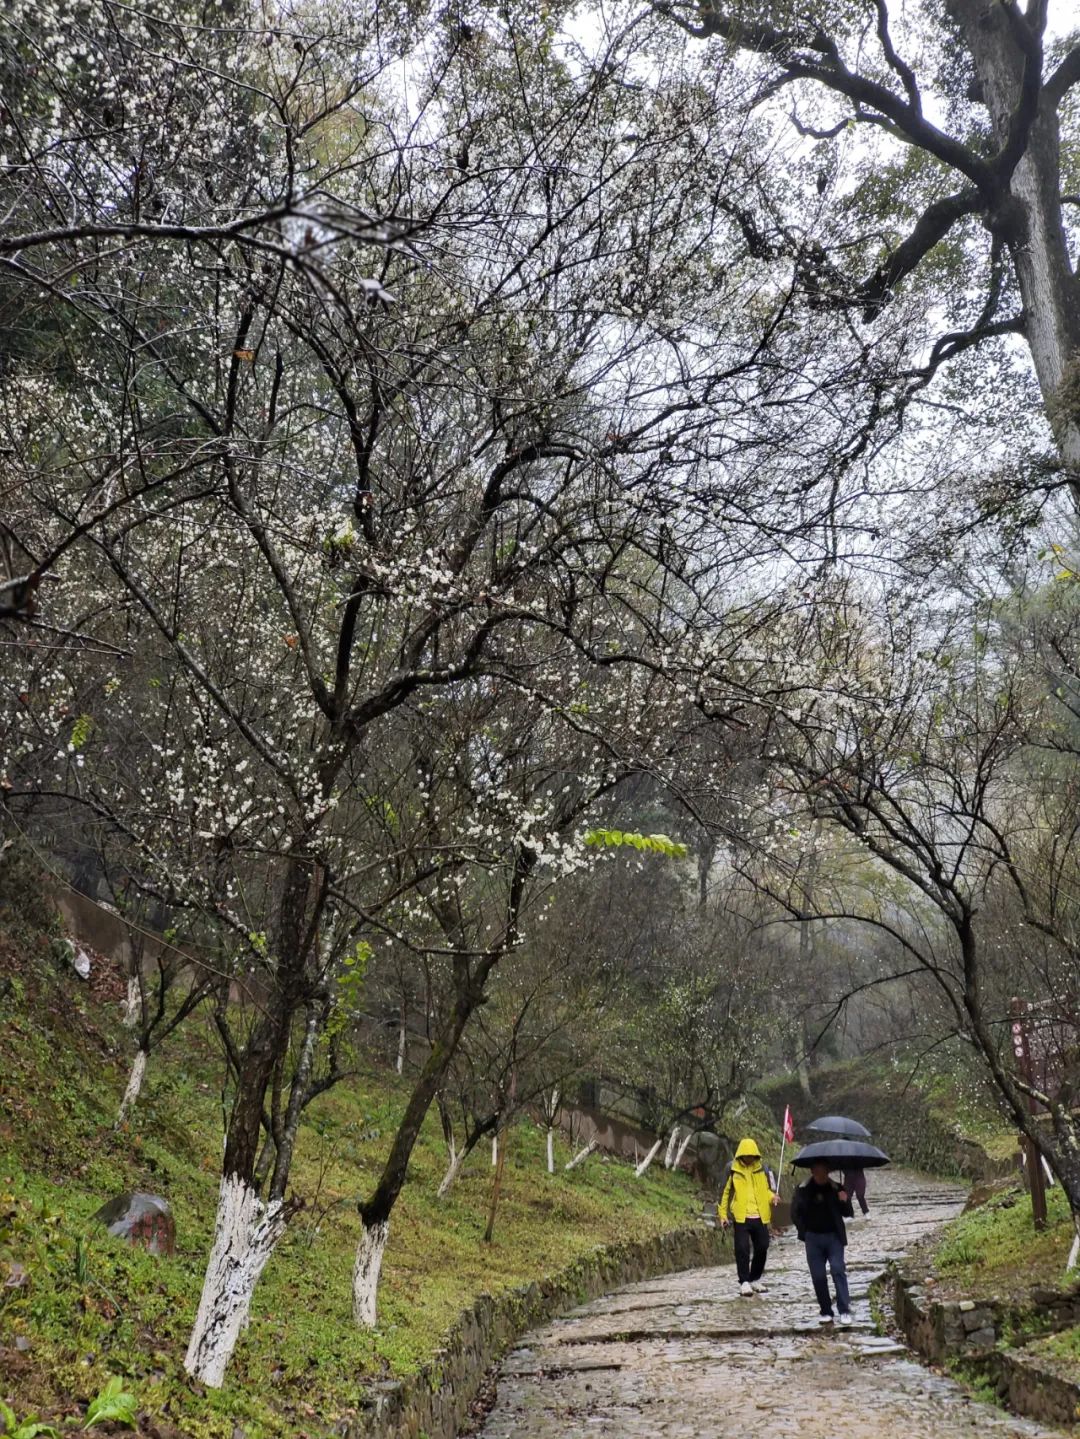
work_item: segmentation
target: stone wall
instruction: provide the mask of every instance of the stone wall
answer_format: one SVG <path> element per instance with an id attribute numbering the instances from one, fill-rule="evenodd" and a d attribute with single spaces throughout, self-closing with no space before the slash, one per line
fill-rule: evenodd
<path id="1" fill-rule="evenodd" d="M 1052 1424 L 1075 1424 L 1080 1418 L 1080 1383 L 1071 1382 L 1039 1366 L 1035 1356 L 1025 1355 L 1022 1342 L 1080 1324 L 1080 1290 L 1033 1290 L 1021 1304 L 990 1300 L 942 1300 L 929 1295 L 921 1279 L 901 1264 L 890 1267 L 892 1307 L 896 1325 L 911 1348 L 935 1364 L 957 1363 L 965 1374 L 991 1382 L 1002 1402 L 1015 1412 Z"/>
<path id="2" fill-rule="evenodd" d="M 566 1310 L 623 1285 L 675 1271 L 718 1264 L 730 1259 L 730 1246 L 723 1252 L 720 1232 L 700 1224 L 688 1229 L 662 1234 L 643 1241 L 600 1248 L 584 1256 L 559 1273 L 494 1297 L 484 1294 L 458 1320 L 435 1355 L 419 1372 L 403 1380 L 371 1385 L 360 1401 L 360 1414 L 345 1431 L 345 1439 L 456 1439 L 488 1370 L 519 1336 Z"/>

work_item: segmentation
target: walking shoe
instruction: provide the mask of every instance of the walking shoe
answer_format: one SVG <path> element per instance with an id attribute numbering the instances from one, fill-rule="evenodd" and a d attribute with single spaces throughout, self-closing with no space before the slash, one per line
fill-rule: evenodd
<path id="1" fill-rule="evenodd" d="M 751 1289 L 756 1293 L 767 1293 L 768 1287 L 764 1282 L 758 1281 L 751 1281 Z"/>
<path id="2" fill-rule="evenodd" d="M 839 1315 L 839 1322 L 841 1326 L 847 1327 L 852 1325 L 853 1321 L 853 1316 L 848 1312 L 844 1312 Z"/>
<path id="3" fill-rule="evenodd" d="M 754 1293 L 754 1290 L 749 1282 L 743 1282 L 740 1286 L 740 1294 L 744 1297 L 752 1297 Z"/>
<path id="4" fill-rule="evenodd" d="M 834 1317 L 832 1313 L 824 1313 L 819 1315 L 818 1322 L 821 1326 L 832 1324 Z"/>

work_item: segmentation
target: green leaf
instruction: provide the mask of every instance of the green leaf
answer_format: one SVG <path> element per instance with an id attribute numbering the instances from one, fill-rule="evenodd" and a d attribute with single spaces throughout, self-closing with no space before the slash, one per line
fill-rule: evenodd
<path id="1" fill-rule="evenodd" d="M 73 727 L 70 738 L 71 748 L 77 751 L 83 748 L 93 732 L 94 726 L 94 718 L 88 714 L 83 714 L 78 717 Z"/>
<path id="2" fill-rule="evenodd" d="M 84 1429 L 88 1428 L 100 1421 L 109 1421 L 135 1427 L 136 1421 L 136 1397 L 123 1389 L 123 1380 L 115 1375 L 108 1382 L 96 1398 L 90 1404 Z"/>
<path id="3" fill-rule="evenodd" d="M 584 835 L 584 844 L 591 848 L 620 847 L 632 847 L 639 851 L 652 853 L 671 858 L 685 858 L 688 852 L 686 845 L 672 840 L 665 834 L 646 834 L 599 828 L 594 828 Z"/>

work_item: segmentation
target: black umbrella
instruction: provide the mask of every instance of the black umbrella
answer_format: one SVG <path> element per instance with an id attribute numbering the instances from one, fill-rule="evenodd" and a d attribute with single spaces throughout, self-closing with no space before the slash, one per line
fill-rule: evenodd
<path id="1" fill-rule="evenodd" d="M 812 1143 L 803 1149 L 793 1162 L 796 1167 L 810 1168 L 816 1162 L 825 1162 L 831 1170 L 880 1168 L 890 1162 L 888 1156 L 872 1145 L 857 1141 L 835 1139 Z"/>
<path id="2" fill-rule="evenodd" d="M 864 1139 L 870 1137 L 871 1131 L 857 1121 L 843 1116 L 833 1115 L 820 1118 L 806 1126 L 811 1131 L 828 1133 L 846 1138 L 853 1138 Z"/>

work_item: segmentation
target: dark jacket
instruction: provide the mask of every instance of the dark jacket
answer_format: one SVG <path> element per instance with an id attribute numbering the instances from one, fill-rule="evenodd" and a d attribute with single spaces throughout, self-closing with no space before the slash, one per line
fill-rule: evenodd
<path id="1" fill-rule="evenodd" d="M 844 1218 L 853 1218 L 853 1209 L 850 1196 L 845 1200 L 840 1200 L 840 1186 L 830 1180 L 827 1186 L 827 1193 L 822 1202 L 826 1207 L 832 1230 L 838 1235 L 843 1246 L 848 1242 Z M 811 1177 L 796 1188 L 793 1198 L 791 1216 L 800 1241 L 804 1240 L 808 1224 L 811 1205 L 815 1202 L 816 1183 Z"/>

